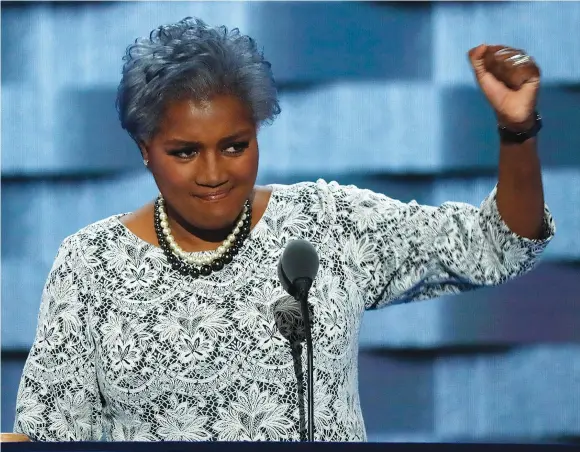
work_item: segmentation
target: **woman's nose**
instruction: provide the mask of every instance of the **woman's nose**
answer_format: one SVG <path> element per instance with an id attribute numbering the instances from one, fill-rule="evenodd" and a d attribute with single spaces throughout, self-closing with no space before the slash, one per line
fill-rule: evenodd
<path id="1" fill-rule="evenodd" d="M 215 188 L 220 186 L 227 182 L 227 176 L 224 170 L 219 153 L 212 151 L 203 152 L 200 156 L 202 165 L 196 179 L 196 183 L 201 186 Z"/>

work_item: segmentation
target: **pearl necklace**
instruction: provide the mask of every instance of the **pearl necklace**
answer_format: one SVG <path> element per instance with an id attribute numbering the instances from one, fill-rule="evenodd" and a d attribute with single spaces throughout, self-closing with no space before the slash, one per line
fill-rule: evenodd
<path id="1" fill-rule="evenodd" d="M 206 276 L 215 271 L 221 270 L 225 264 L 229 263 L 238 252 L 245 239 L 249 235 L 251 222 L 251 205 L 249 201 L 245 201 L 244 208 L 233 230 L 216 250 L 201 255 L 184 251 L 176 242 L 172 234 L 168 221 L 168 217 L 165 210 L 163 197 L 159 195 L 155 203 L 155 227 L 159 243 L 173 268 L 184 274 L 188 274 L 197 278 L 200 274 Z"/>

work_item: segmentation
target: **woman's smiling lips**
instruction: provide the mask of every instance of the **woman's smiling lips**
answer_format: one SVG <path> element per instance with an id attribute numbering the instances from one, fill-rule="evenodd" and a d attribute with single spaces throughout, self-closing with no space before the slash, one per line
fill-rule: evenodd
<path id="1" fill-rule="evenodd" d="M 211 192 L 200 194 L 194 194 L 194 196 L 204 201 L 208 202 L 212 202 L 224 199 L 226 197 L 227 197 L 231 190 L 229 189 L 222 190 L 218 190 Z"/>

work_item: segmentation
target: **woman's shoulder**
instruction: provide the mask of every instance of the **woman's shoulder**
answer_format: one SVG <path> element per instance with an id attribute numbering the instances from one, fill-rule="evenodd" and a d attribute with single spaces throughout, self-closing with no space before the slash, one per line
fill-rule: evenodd
<path id="1" fill-rule="evenodd" d="M 104 243 L 108 240 L 118 238 L 126 233 L 126 229 L 121 220 L 125 217 L 132 214 L 131 211 L 126 213 L 119 213 L 100 219 L 81 228 L 75 232 L 65 237 L 61 244 L 61 247 L 82 249 L 97 242 Z"/>
<path id="2" fill-rule="evenodd" d="M 322 227 L 331 227 L 345 209 L 345 205 L 349 204 L 349 198 L 356 198 L 356 194 L 351 190 L 357 190 L 356 187 L 343 185 L 335 181 L 328 181 L 324 179 L 318 179 L 314 181 L 305 181 L 288 184 L 271 184 L 273 202 L 271 202 L 265 216 L 274 215 L 278 218 L 293 218 L 298 222 L 305 223 L 311 221 Z"/>
<path id="3" fill-rule="evenodd" d="M 321 198 L 326 198 L 335 196 L 337 194 L 350 191 L 358 188 L 353 185 L 343 185 L 335 181 L 328 181 L 324 179 L 318 179 L 315 181 L 304 181 L 287 184 L 272 184 L 268 185 L 279 198 L 284 198 L 288 200 L 300 200 L 305 196 L 314 195 Z"/>
<path id="4" fill-rule="evenodd" d="M 278 199 L 288 203 L 295 203 L 316 202 L 328 208 L 340 208 L 346 205 L 354 205 L 371 201 L 378 202 L 391 202 L 396 201 L 383 194 L 377 193 L 371 190 L 362 188 L 352 184 L 342 184 L 334 180 L 328 181 L 324 179 L 318 179 L 314 181 L 299 182 L 291 184 L 274 184 L 270 186 Z"/>
<path id="5" fill-rule="evenodd" d="M 119 218 L 127 214 L 115 214 L 92 223 L 85 226 L 73 233 L 66 236 L 60 243 L 53 262 L 51 272 L 59 272 L 62 274 L 73 273 L 80 273 L 99 263 L 100 259 L 96 256 L 103 256 L 104 252 L 110 248 L 112 243 L 117 243 L 122 238 L 124 226 L 120 223 Z"/>

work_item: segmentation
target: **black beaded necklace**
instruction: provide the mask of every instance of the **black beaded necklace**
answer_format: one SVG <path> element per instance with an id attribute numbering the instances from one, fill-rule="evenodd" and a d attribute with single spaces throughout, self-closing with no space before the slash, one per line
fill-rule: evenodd
<path id="1" fill-rule="evenodd" d="M 160 215 L 162 199 L 160 195 L 155 202 L 154 211 L 154 224 L 157 237 L 160 246 L 172 268 L 183 275 L 188 275 L 195 278 L 202 276 L 208 276 L 215 271 L 223 269 L 225 265 L 231 262 L 238 253 L 245 240 L 249 236 L 251 225 L 251 216 L 252 210 L 250 200 L 245 201 L 246 217 L 240 230 L 231 246 L 219 257 L 214 260 L 211 264 L 198 266 L 190 263 L 183 259 L 172 251 L 171 246 L 163 232 Z"/>

